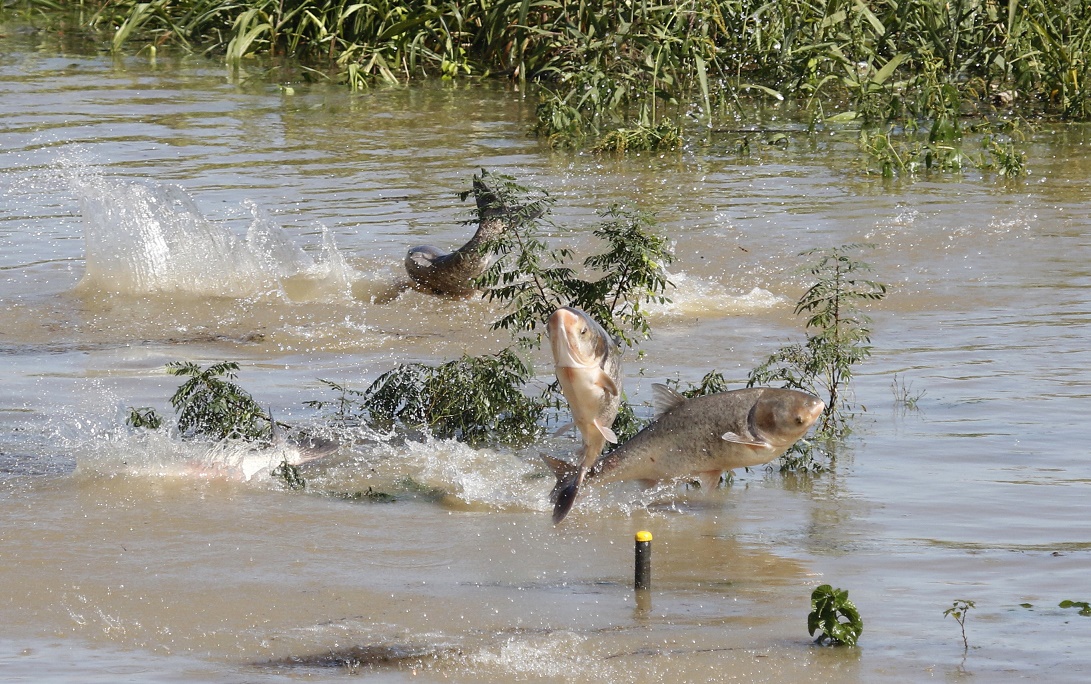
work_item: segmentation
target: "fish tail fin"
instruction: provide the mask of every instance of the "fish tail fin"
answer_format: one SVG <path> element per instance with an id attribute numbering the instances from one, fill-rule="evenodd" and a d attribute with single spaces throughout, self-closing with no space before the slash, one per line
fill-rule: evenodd
<path id="1" fill-rule="evenodd" d="M 587 473 L 587 469 L 581 466 L 576 466 L 562 460 L 542 454 L 542 457 L 557 477 L 557 481 L 550 495 L 550 500 L 554 505 L 552 521 L 555 525 L 560 523 L 566 516 L 573 506 L 580 487 Z"/>

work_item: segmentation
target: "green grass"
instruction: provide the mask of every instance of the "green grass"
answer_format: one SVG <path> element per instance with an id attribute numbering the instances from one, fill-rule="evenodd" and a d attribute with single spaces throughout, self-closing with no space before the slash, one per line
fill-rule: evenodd
<path id="1" fill-rule="evenodd" d="M 357 90 L 379 82 L 402 83 L 424 78 L 468 79 L 492 76 L 541 85 L 536 134 L 553 144 L 616 150 L 678 146 L 673 135 L 663 144 L 648 133 L 689 122 L 715 126 L 745 114 L 745 102 L 752 97 L 803 102 L 812 123 L 851 122 L 866 128 L 895 123 L 899 128 L 927 130 L 930 144 L 959 140 L 968 121 L 1010 117 L 1012 112 L 1077 120 L 1091 119 L 1091 4 L 1083 0 L 836 0 L 722 0 L 590 2 L 563 0 L 340 1 L 330 0 L 89 0 L 73 5 L 43 0 L 14 0 L 2 12 L 37 18 L 77 7 L 87 24 L 104 32 L 114 53 L 168 46 L 217 55 L 232 65 L 255 57 L 292 65 L 310 77 L 335 79 Z"/>

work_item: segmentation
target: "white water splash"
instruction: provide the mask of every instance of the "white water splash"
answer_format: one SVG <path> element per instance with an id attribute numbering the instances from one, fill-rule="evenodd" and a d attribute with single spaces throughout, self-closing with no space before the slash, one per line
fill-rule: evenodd
<path id="1" fill-rule="evenodd" d="M 75 169 L 68 179 L 80 202 L 86 247 L 86 271 L 79 288 L 126 294 L 169 294 L 202 297 L 244 298 L 262 294 L 286 295 L 286 285 L 295 278 L 349 295 L 351 286 L 350 271 L 328 231 L 321 227 L 323 242 L 317 258 L 308 254 L 254 202 L 246 202 L 253 216 L 245 238 L 238 237 L 224 225 L 206 218 L 185 190 L 175 185 L 153 183 L 143 184 L 106 179 L 85 169 Z"/>
<path id="2" fill-rule="evenodd" d="M 761 288 L 755 287 L 745 293 L 730 289 L 716 280 L 689 275 L 683 272 L 669 274 L 669 279 L 675 287 L 667 289 L 666 295 L 672 301 L 665 304 L 650 303 L 644 306 L 650 314 L 667 317 L 676 316 L 721 316 L 744 312 L 772 309 L 783 305 L 786 300 L 780 296 Z"/>

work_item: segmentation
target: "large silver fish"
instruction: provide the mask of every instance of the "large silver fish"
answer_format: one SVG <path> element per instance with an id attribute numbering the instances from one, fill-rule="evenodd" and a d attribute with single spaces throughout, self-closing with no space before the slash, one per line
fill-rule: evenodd
<path id="1" fill-rule="evenodd" d="M 485 272 L 492 260 L 487 248 L 488 243 L 503 234 L 518 220 L 532 220 L 544 214 L 544 207 L 539 201 L 523 207 L 510 207 L 502 203 L 494 189 L 489 184 L 488 173 L 483 170 L 481 176 L 475 175 L 473 179 L 473 192 L 478 209 L 479 222 L 478 229 L 469 241 L 453 252 L 445 252 L 432 245 L 417 246 L 409 249 L 405 259 L 405 270 L 417 287 L 434 294 L 456 296 L 467 296 L 476 293 L 473 281 Z"/>
<path id="2" fill-rule="evenodd" d="M 555 364 L 555 371 L 563 394 L 568 402 L 575 426 L 581 434 L 583 441 L 579 462 L 567 476 L 562 488 L 560 481 L 553 497 L 556 504 L 567 512 L 586 474 L 599 457 L 606 443 L 617 443 L 617 437 L 611 428 L 620 405 L 621 377 L 621 350 L 617 341 L 586 313 L 574 307 L 563 307 L 553 313 L 546 324 Z"/>
<path id="3" fill-rule="evenodd" d="M 639 480 L 648 485 L 675 478 L 696 476 L 706 481 L 718 480 L 723 471 L 767 463 L 781 455 L 806 434 L 825 409 L 824 402 L 811 394 L 788 389 L 748 388 L 687 399 L 664 385 L 656 384 L 654 388 L 656 419 L 623 445 L 597 460 L 582 480 L 601 484 L 621 480 Z M 558 478 L 551 497 L 555 504 L 553 523 L 562 521 L 575 500 L 562 498 L 575 471 L 582 467 L 548 456 L 543 456 Z"/>

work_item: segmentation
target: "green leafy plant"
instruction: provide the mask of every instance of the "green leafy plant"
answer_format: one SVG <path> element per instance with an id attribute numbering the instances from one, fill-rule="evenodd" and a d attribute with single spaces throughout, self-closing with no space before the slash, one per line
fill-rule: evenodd
<path id="1" fill-rule="evenodd" d="M 895 124 L 900 131 L 926 127 L 931 144 L 956 141 L 970 119 L 987 120 L 1016 108 L 1078 120 L 1091 118 L 1091 6 L 1083 0 L 1028 0 L 1004 3 L 975 0 L 921 0 L 910 3 L 787 0 L 649 3 L 608 0 L 598 3 L 559 3 L 548 0 L 468 0 L 456 3 L 428 3 L 253 0 L 125 0 L 77 4 L 43 0 L 21 0 L 0 5 L 0 11 L 55 13 L 98 11 L 77 23 L 104 31 L 111 50 L 177 47 L 220 56 L 231 65 L 259 56 L 312 78 L 339 80 L 354 89 L 431 77 L 466 80 L 492 74 L 523 84 L 540 84 L 536 134 L 553 143 L 633 149 L 628 136 L 609 135 L 619 128 L 657 130 L 663 123 L 680 129 L 687 120 L 708 124 L 745 115 L 752 99 L 802 100 L 813 123 L 870 127 Z"/>
<path id="2" fill-rule="evenodd" d="M 200 437 L 215 439 L 239 438 L 256 441 L 272 439 L 272 420 L 247 391 L 230 381 L 235 379 L 239 366 L 234 362 L 219 362 L 204 369 L 191 362 L 172 362 L 167 365 L 167 372 L 172 375 L 188 378 L 170 398 L 170 403 L 177 413 L 177 430 L 185 438 Z"/>
<path id="3" fill-rule="evenodd" d="M 1066 609 L 1071 608 L 1078 608 L 1079 610 L 1078 615 L 1091 617 L 1091 603 L 1084 601 L 1063 600 L 1059 603 L 1059 607 Z"/>
<path id="4" fill-rule="evenodd" d="M 803 252 L 805 256 L 818 255 L 818 262 L 808 270 L 818 280 L 800 297 L 794 313 L 806 315 L 807 341 L 782 347 L 749 374 L 748 387 L 779 381 L 783 386 L 809 392 L 821 398 L 827 403 L 817 429 L 821 438 L 842 439 L 852 431 L 848 420 L 853 403 L 849 400 L 853 366 L 871 356 L 869 318 L 861 310 L 861 303 L 879 301 L 886 296 L 886 286 L 860 276 L 871 268 L 851 254 L 873 246 L 850 244 L 831 249 Z"/>
<path id="5" fill-rule="evenodd" d="M 608 247 L 606 251 L 589 256 L 582 262 L 587 275 L 579 274 L 571 264 L 572 250 L 565 248 L 551 249 L 535 224 L 517 226 L 498 238 L 490 247 L 499 258 L 478 280 L 489 299 L 503 304 L 509 310 L 493 324 L 493 329 L 507 329 L 526 346 L 538 347 L 541 341 L 540 327 L 557 308 L 570 305 L 582 309 L 601 323 L 608 333 L 618 337 L 630 347 L 650 334 L 650 326 L 643 306 L 650 302 L 665 303 L 671 301 L 663 294 L 670 283 L 665 269 L 673 259 L 669 241 L 651 230 L 655 219 L 648 213 L 613 205 L 601 214 L 603 220 L 591 233 Z"/>
<path id="6" fill-rule="evenodd" d="M 162 417 L 156 412 L 154 408 L 146 407 L 140 408 L 130 408 L 130 413 L 126 421 L 127 425 L 134 428 L 141 428 L 154 430 L 158 430 L 162 425 Z"/>
<path id="7" fill-rule="evenodd" d="M 532 376 L 529 366 L 510 348 L 496 354 L 478 357 L 467 356 L 435 366 L 421 363 L 402 364 L 382 375 L 360 394 L 360 403 L 367 423 L 378 429 L 424 430 L 438 438 L 454 438 L 473 444 L 496 442 L 524 445 L 540 436 L 544 429 L 538 422 L 550 404 L 545 398 L 529 397 L 521 391 Z"/>
<path id="8" fill-rule="evenodd" d="M 959 624 L 964 644 L 964 650 L 968 650 L 968 641 L 965 629 L 965 623 L 968 616 L 968 612 L 975 607 L 975 602 L 962 599 L 957 599 L 953 601 L 952 606 L 944 611 L 944 617 L 952 617 Z"/>
<path id="9" fill-rule="evenodd" d="M 291 490 L 302 490 L 306 488 L 306 480 L 301 474 L 298 466 L 291 464 L 285 459 L 272 471 L 271 476 L 276 479 L 282 482 L 284 486 Z"/>
<path id="10" fill-rule="evenodd" d="M 842 645 L 855 646 L 863 629 L 863 621 L 855 604 L 848 599 L 848 590 L 836 589 L 827 583 L 814 588 L 811 597 L 811 611 L 808 616 L 808 629 L 811 636 L 819 634 L 815 643 L 823 643 L 828 641 L 830 645 Z"/>

